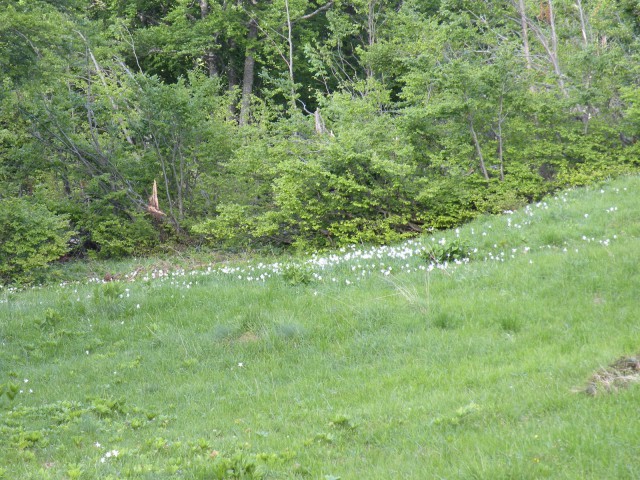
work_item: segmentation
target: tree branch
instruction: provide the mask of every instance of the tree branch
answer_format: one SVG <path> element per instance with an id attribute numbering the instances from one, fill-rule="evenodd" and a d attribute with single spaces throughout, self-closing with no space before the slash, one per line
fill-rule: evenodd
<path id="1" fill-rule="evenodd" d="M 326 4 L 320 7 L 314 11 L 308 14 L 302 16 L 292 21 L 292 23 L 294 23 L 301 20 L 306 20 L 320 13 L 329 9 L 333 6 L 334 2 L 335 1 L 331 0 Z"/>

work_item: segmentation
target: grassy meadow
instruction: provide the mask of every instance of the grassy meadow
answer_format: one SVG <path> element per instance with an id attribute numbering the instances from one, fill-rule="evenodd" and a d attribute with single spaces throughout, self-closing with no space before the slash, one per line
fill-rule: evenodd
<path id="1" fill-rule="evenodd" d="M 484 217 L 456 230 L 435 232 L 400 245 L 381 248 L 358 247 L 277 262 L 258 261 L 205 265 L 193 270 L 132 268 L 113 282 L 93 280 L 22 290 L 0 289 L 0 478 L 7 479 L 487 479 L 640 479 L 640 391 L 633 368 L 620 372 L 619 378 L 604 383 L 604 368 L 640 353 L 640 177 L 627 177 L 589 188 L 570 190 L 516 212 Z"/>

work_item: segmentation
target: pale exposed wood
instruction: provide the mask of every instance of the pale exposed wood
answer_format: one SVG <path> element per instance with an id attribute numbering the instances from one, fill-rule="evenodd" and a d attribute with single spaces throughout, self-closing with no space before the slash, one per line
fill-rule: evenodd
<path id="1" fill-rule="evenodd" d="M 149 202 L 147 206 L 147 211 L 155 218 L 159 219 L 165 216 L 166 214 L 160 210 L 157 192 L 157 183 L 155 179 L 152 188 L 152 194 L 149 198 Z"/>
<path id="2" fill-rule="evenodd" d="M 315 125 L 315 129 L 317 134 L 324 134 L 328 133 L 324 121 L 318 108 L 314 113 Z"/>

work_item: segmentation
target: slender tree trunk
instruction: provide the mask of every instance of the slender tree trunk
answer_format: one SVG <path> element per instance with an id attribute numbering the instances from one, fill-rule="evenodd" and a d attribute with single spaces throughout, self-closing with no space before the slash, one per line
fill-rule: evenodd
<path id="1" fill-rule="evenodd" d="M 587 33 L 586 22 L 585 18 L 584 11 L 581 0 L 576 0 L 576 5 L 578 9 L 579 13 L 581 28 L 581 32 L 582 34 L 584 47 L 588 47 L 588 38 Z"/>
<path id="2" fill-rule="evenodd" d="M 287 35 L 288 47 L 288 63 L 287 61 L 289 72 L 290 89 L 291 99 L 290 97 L 291 107 L 292 111 L 296 109 L 296 97 L 294 76 L 293 65 L 293 49 L 292 30 L 292 26 L 289 8 L 289 4 L 288 0 L 285 0 L 285 5 L 287 25 L 287 29 L 288 37 Z"/>
<path id="3" fill-rule="evenodd" d="M 368 3 L 367 26 L 367 31 L 368 39 L 367 37 L 368 46 L 371 47 L 376 44 L 376 29 L 375 8 L 377 0 L 369 0 Z M 366 74 L 368 78 L 373 77 L 374 73 L 372 68 L 368 65 L 366 68 Z"/>
<path id="4" fill-rule="evenodd" d="M 90 49 L 88 41 L 82 33 L 78 31 L 77 33 L 85 43 L 87 54 L 90 57 L 103 86 L 105 88 L 105 92 L 109 91 L 104 73 L 101 67 L 97 61 L 91 49 Z M 116 120 L 118 123 L 126 140 L 129 144 L 133 145 L 134 143 L 123 120 L 119 115 L 115 115 Z M 114 111 L 118 111 L 118 106 L 114 99 L 111 95 L 107 95 Z M 87 77 L 89 78 L 90 74 L 87 69 Z"/>
<path id="5" fill-rule="evenodd" d="M 549 22 L 551 30 L 551 47 L 554 54 L 557 58 L 558 43 L 557 45 L 557 37 L 555 25 L 555 17 L 553 5 L 553 0 L 548 0 L 549 14 Z"/>
<path id="6" fill-rule="evenodd" d="M 219 76 L 219 70 L 217 64 L 217 55 L 213 47 L 206 50 L 203 56 L 203 59 L 207 67 L 209 77 L 214 77 Z M 199 0 L 199 4 L 201 16 L 201 19 L 204 20 L 208 15 L 210 11 L 210 8 L 208 0 Z M 212 43 L 217 43 L 218 33 L 212 37 Z"/>
<path id="7" fill-rule="evenodd" d="M 487 181 L 490 179 L 484 160 L 481 147 L 474 126 L 473 121 L 473 117 L 470 113 L 469 118 L 469 125 L 477 155 L 479 160 L 480 164 L 481 171 L 484 177 Z"/>
<path id="8" fill-rule="evenodd" d="M 555 15 L 552 0 L 548 0 L 549 12 L 549 20 L 551 31 L 551 38 L 552 60 L 554 67 L 555 72 L 558 78 L 558 82 L 559 86 L 565 97 L 568 95 L 565 88 L 563 76 L 559 65 L 557 33 L 556 32 Z"/>
<path id="9" fill-rule="evenodd" d="M 255 19 L 249 20 L 247 38 L 248 43 L 245 57 L 243 79 L 240 116 L 239 119 L 239 125 L 243 126 L 249 123 L 251 101 L 251 97 L 253 90 L 255 59 L 254 55 L 255 47 L 254 43 L 257 38 L 258 26 Z"/>
<path id="10" fill-rule="evenodd" d="M 526 62 L 527 69 L 532 70 L 532 63 L 529 44 L 528 36 L 528 32 L 526 12 L 524 2 L 524 0 L 519 0 L 518 7 L 520 18 L 522 32 L 523 50 Z"/>
<path id="11" fill-rule="evenodd" d="M 240 84 L 238 73 L 238 70 L 233 60 L 233 54 L 231 57 L 225 67 L 228 84 L 228 91 L 233 92 Z M 235 95 L 231 95 L 232 100 L 229 104 L 229 110 L 231 117 L 237 121 L 239 121 L 238 114 L 238 106 Z M 234 52 L 236 49 L 236 43 L 232 38 L 227 41 L 226 47 L 229 52 Z"/>
<path id="12" fill-rule="evenodd" d="M 557 39 L 555 27 L 555 19 L 553 13 L 553 9 L 551 1 L 549 1 L 549 22 L 551 26 L 551 38 L 549 39 L 541 28 L 529 19 L 527 19 L 528 24 L 540 42 L 547 53 L 547 56 L 557 78 L 558 85 L 564 97 L 569 97 L 565 87 L 564 80 L 560 66 L 557 48 Z"/>
<path id="13" fill-rule="evenodd" d="M 185 161 L 184 156 L 180 153 L 179 170 L 178 194 L 179 196 L 178 201 L 179 201 L 178 205 L 179 215 L 180 220 L 184 220 L 184 201 L 186 188 L 185 181 Z"/>
<path id="14" fill-rule="evenodd" d="M 504 182 L 504 153 L 503 142 L 502 125 L 507 115 L 503 115 L 503 107 L 504 99 L 501 93 L 499 104 L 498 120 L 497 127 L 498 149 L 498 154 L 500 173 L 500 180 Z"/>

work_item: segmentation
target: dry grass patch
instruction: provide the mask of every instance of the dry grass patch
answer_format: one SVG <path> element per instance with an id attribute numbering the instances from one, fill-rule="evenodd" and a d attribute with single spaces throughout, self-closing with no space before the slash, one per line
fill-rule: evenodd
<path id="1" fill-rule="evenodd" d="M 594 396 L 603 393 L 612 393 L 628 386 L 633 383 L 640 381 L 640 355 L 629 357 L 622 357 L 608 367 L 602 368 L 592 375 L 585 389 L 580 390 L 589 395 Z"/>
<path id="2" fill-rule="evenodd" d="M 236 340 L 240 343 L 248 344 L 257 342 L 261 339 L 260 338 L 257 334 L 247 331 L 249 332 L 245 332 Z"/>

